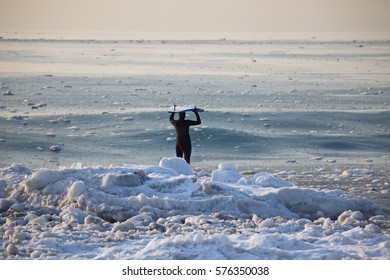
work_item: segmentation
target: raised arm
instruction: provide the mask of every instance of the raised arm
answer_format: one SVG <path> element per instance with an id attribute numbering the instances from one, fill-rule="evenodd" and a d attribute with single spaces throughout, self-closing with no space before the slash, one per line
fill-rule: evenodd
<path id="1" fill-rule="evenodd" d="M 195 113 L 197 120 L 196 121 L 198 125 L 201 124 L 201 121 L 199 113 L 197 111 L 193 112 Z"/>
<path id="2" fill-rule="evenodd" d="M 176 124 L 175 123 L 174 117 L 175 113 L 171 113 L 169 120 L 172 125 Z"/>
<path id="3" fill-rule="evenodd" d="M 192 111 L 195 113 L 196 117 L 196 121 L 189 121 L 190 125 L 197 125 L 201 124 L 201 121 L 199 113 L 196 111 Z"/>

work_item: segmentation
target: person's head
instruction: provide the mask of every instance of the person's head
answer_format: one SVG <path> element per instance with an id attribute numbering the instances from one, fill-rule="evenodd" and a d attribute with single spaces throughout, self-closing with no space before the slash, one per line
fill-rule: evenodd
<path id="1" fill-rule="evenodd" d="M 186 116 L 186 113 L 184 112 L 180 112 L 179 115 L 179 119 L 184 120 Z"/>

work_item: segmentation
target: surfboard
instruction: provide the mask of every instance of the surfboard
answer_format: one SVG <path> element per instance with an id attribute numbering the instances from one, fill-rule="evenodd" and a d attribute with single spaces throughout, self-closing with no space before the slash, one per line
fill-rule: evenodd
<path id="1" fill-rule="evenodd" d="M 172 106 L 168 109 L 168 113 L 175 113 L 186 112 L 193 111 L 200 112 L 204 112 L 204 109 L 195 107 L 183 106 Z"/>

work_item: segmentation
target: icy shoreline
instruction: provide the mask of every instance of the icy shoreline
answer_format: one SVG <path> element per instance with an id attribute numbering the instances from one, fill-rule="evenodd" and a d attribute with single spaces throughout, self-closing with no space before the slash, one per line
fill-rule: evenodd
<path id="1" fill-rule="evenodd" d="M 326 191 L 300 187 L 291 182 L 277 178 L 265 172 L 244 176 L 237 171 L 234 164 L 223 163 L 210 174 L 195 171 L 182 160 L 175 158 L 164 158 L 158 166 L 86 167 L 76 164 L 69 168 L 31 170 L 25 166 L 16 164 L 0 170 L 0 199 L 2 247 L 0 251 L 0 259 L 390 259 L 389 221 L 379 206 L 366 198 L 346 194 L 339 190 Z M 347 176 L 352 176 L 353 170 Z"/>

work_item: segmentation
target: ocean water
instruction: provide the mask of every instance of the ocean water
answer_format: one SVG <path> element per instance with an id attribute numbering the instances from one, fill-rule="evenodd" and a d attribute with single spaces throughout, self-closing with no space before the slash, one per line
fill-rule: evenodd
<path id="1" fill-rule="evenodd" d="M 190 130 L 193 143 L 192 165 L 200 170 L 211 171 L 222 162 L 234 162 L 241 171 L 249 173 L 262 170 L 274 173 L 287 170 L 301 184 L 321 188 L 345 188 L 350 191 L 360 184 L 367 196 L 373 196 L 384 208 L 388 207 L 388 177 L 390 149 L 390 37 L 385 34 L 300 34 L 248 36 L 237 35 L 158 36 L 99 34 L 63 34 L 2 32 L 0 42 L 0 166 L 5 167 L 19 162 L 33 169 L 70 166 L 76 161 L 88 166 L 135 164 L 149 165 L 158 163 L 162 158 L 174 156 L 174 131 L 168 120 L 167 108 L 173 104 L 198 106 L 206 110 L 201 114 L 202 124 Z M 355 183 L 333 184 L 328 179 L 310 181 L 310 174 L 326 171 L 331 175 L 354 167 L 374 170 L 380 184 L 372 183 L 372 178 Z M 59 153 L 50 151 L 51 146 L 60 147 Z"/>
<path id="2" fill-rule="evenodd" d="M 390 36 L 374 34 L 234 34 L 160 35 L 20 33 L 0 32 L 0 225 L 0 259 L 131 259 L 248 260 L 271 259 L 389 259 L 390 253 L 390 176 Z M 202 124 L 191 129 L 193 148 L 191 167 L 182 159 L 175 158 L 175 132 L 168 120 L 167 108 L 173 105 L 195 105 L 206 110 L 201 114 Z"/>

